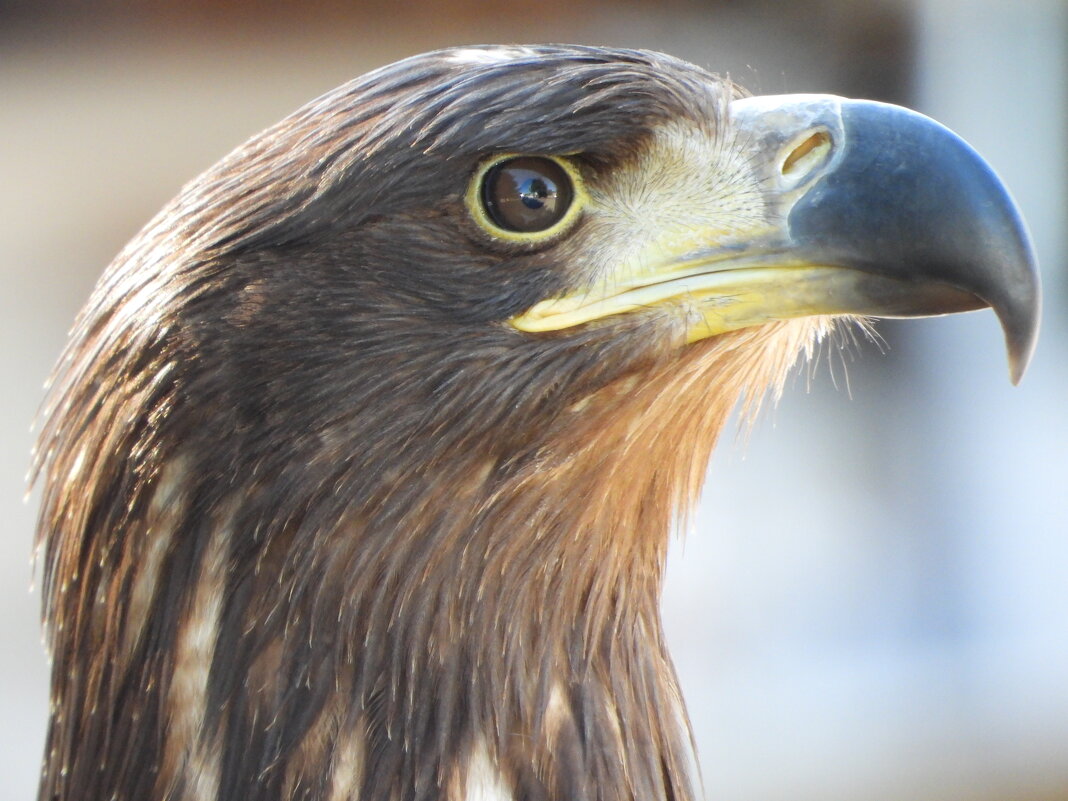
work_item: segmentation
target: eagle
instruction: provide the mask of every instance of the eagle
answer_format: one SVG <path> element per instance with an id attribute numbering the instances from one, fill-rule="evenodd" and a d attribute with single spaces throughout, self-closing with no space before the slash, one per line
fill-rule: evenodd
<path id="1" fill-rule="evenodd" d="M 733 82 L 661 53 L 580 46 L 485 46 L 448 49 L 409 58 L 346 83 L 257 135 L 185 187 L 110 264 L 78 319 L 47 396 L 36 456 L 46 644 L 52 661 L 50 722 L 39 799 L 44 801 L 693 801 L 699 792 L 690 730 L 658 611 L 668 539 L 697 498 L 712 447 L 732 410 L 776 395 L 791 366 L 837 329 L 868 325 L 869 318 L 936 315 L 992 307 L 1004 331 L 1013 381 L 1022 376 L 1038 333 L 1039 285 L 1028 233 L 1005 187 L 969 145 L 933 120 L 896 106 L 824 95 L 749 96 Z"/>

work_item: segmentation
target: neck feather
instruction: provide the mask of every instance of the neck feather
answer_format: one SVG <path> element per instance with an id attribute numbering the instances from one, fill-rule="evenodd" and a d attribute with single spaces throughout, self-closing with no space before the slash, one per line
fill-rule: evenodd
<path id="1" fill-rule="evenodd" d="M 80 552 L 71 541 L 48 542 L 56 704 L 42 797 L 73 798 L 88 787 L 88 797 L 503 801 L 624 799 L 688 801 L 696 796 L 692 746 L 683 705 L 663 638 L 658 606 L 668 538 L 674 520 L 694 503 L 716 438 L 740 395 L 758 398 L 776 385 L 819 328 L 794 322 L 719 337 L 641 375 L 607 382 L 558 412 L 522 459 L 502 459 L 492 447 L 472 449 L 424 472 L 395 477 L 400 490 L 313 526 L 304 525 L 324 498 L 310 497 L 266 534 L 256 524 L 271 505 L 251 479 L 249 494 L 209 503 L 190 456 L 177 449 L 145 485 L 146 501 L 124 524 L 119 560 L 101 559 L 108 541 L 90 538 Z M 68 562 L 87 566 L 64 583 Z M 80 741 L 108 750 L 89 754 Z"/>

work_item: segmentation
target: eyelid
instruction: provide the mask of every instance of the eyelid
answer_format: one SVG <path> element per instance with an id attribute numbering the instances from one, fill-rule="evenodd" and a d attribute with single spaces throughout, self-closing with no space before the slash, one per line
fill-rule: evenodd
<path id="1" fill-rule="evenodd" d="M 472 175 L 465 196 L 465 204 L 471 217 L 481 229 L 497 240 L 519 244 L 532 244 L 550 241 L 559 237 L 572 228 L 579 218 L 589 199 L 582 174 L 572 158 L 555 155 L 510 152 L 496 155 L 481 162 Z M 559 221 L 541 231 L 526 232 L 510 231 L 499 226 L 490 218 L 482 202 L 483 181 L 490 170 L 503 162 L 521 157 L 544 158 L 552 161 L 561 167 L 572 181 L 572 202 Z"/>

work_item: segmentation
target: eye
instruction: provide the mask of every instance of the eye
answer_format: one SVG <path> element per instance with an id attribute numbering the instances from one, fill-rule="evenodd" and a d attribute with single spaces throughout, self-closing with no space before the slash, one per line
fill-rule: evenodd
<path id="1" fill-rule="evenodd" d="M 576 219 L 583 197 L 580 178 L 575 167 L 564 159 L 542 156 L 509 156 L 484 165 L 478 172 L 468 195 L 469 205 L 475 219 L 497 237 L 513 241 L 539 241 L 557 234 Z"/>

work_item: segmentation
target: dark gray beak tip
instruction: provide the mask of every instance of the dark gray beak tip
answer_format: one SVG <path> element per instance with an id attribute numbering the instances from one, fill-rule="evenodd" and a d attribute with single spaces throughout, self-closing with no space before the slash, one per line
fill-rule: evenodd
<path id="1" fill-rule="evenodd" d="M 995 312 L 1003 329 L 1012 384 L 1018 385 L 1027 369 L 1036 346 L 1040 327 L 1042 299 L 1041 286 L 1037 260 L 1027 227 L 1014 200 L 989 168 L 990 178 L 985 193 L 976 188 L 975 196 L 980 201 L 974 213 L 980 227 L 971 233 L 978 245 L 972 255 L 977 267 L 972 288 Z"/>
<path id="2" fill-rule="evenodd" d="M 1010 376 L 1013 385 L 1019 385 L 1031 361 L 1037 342 L 1040 327 L 1041 305 L 1041 297 L 1037 287 L 1028 306 L 1020 311 L 995 307 L 1004 332 L 1008 357 Z"/>

